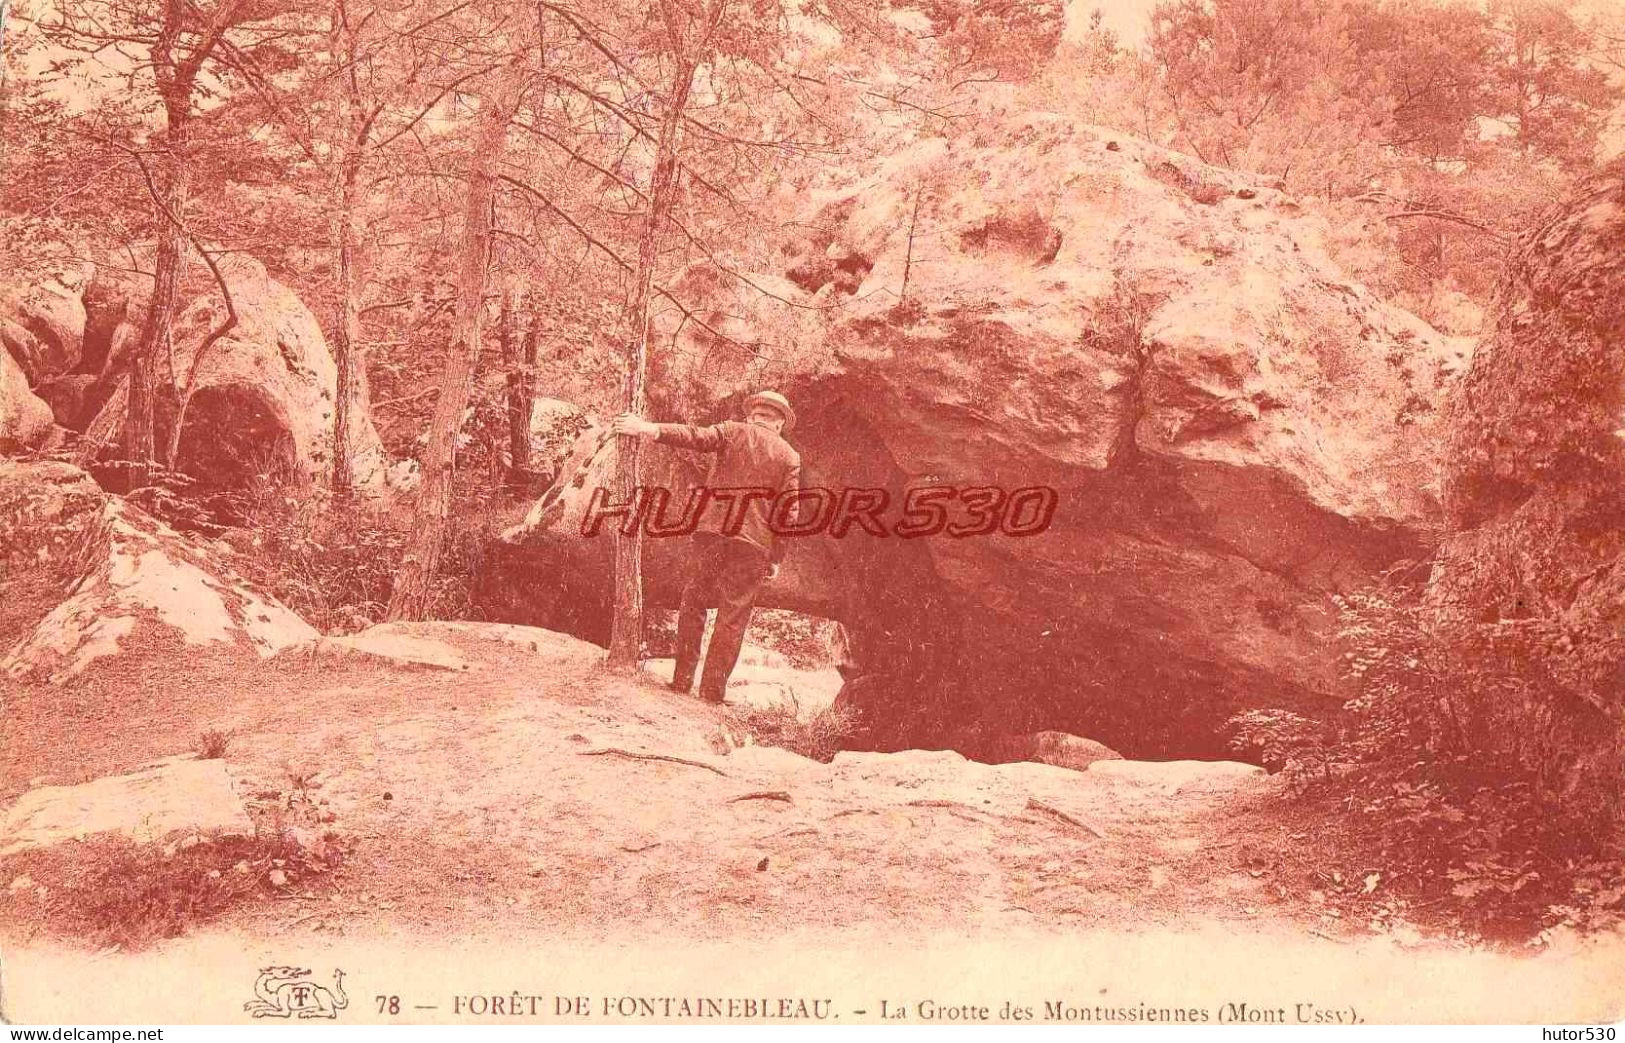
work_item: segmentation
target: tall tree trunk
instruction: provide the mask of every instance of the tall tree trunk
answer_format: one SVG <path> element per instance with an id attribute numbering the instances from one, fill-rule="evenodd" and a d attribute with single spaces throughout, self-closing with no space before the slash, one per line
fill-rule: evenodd
<path id="1" fill-rule="evenodd" d="M 335 290 L 338 312 L 333 345 L 336 376 L 332 437 L 331 489 L 338 497 L 347 494 L 354 485 L 352 419 L 361 382 L 359 280 L 357 275 L 356 192 L 365 142 L 359 121 L 356 45 L 349 28 L 345 0 L 337 0 L 330 13 L 329 54 L 337 74 L 337 132 L 333 158 L 333 241 L 335 249 Z"/>
<path id="2" fill-rule="evenodd" d="M 640 416 L 645 411 L 650 299 L 660 235 L 676 197 L 678 133 L 698 62 L 685 56 L 680 59 L 659 134 L 649 205 L 640 232 L 637 267 L 626 319 L 628 339 L 622 410 Z M 636 671 L 641 655 L 642 620 L 641 531 L 635 528 L 629 536 L 616 529 L 614 537 L 614 590 L 611 633 L 607 665 L 615 670 Z M 619 502 L 630 502 L 640 481 L 641 440 L 619 439 L 615 492 Z"/>
<path id="3" fill-rule="evenodd" d="M 354 484 L 352 419 L 357 406 L 358 389 L 361 385 L 360 322 L 356 233 L 353 209 L 358 164 L 347 156 L 341 166 L 337 205 L 335 240 L 337 248 L 336 285 L 339 312 L 333 345 L 336 374 L 332 443 L 331 488 L 336 495 L 343 496 L 350 492 Z"/>
<path id="4" fill-rule="evenodd" d="M 538 393 L 538 373 L 539 349 L 542 332 L 542 321 L 540 313 L 532 306 L 522 349 L 523 376 L 521 389 L 525 407 L 523 413 L 523 436 L 520 440 L 520 457 L 523 461 L 522 465 L 528 475 L 534 474 L 534 461 L 531 453 L 530 426 Z"/>
<path id="5" fill-rule="evenodd" d="M 179 295 L 179 285 L 187 251 L 187 239 L 183 224 L 189 194 L 188 139 L 188 116 L 183 112 L 171 112 L 167 148 L 156 204 L 168 213 L 159 214 L 153 289 L 131 361 L 125 422 L 122 439 L 122 454 L 129 467 L 129 489 L 149 485 L 156 456 L 156 402 L 166 376 L 172 377 L 171 367 L 162 364 L 161 353 L 168 351 Z"/>
<path id="6" fill-rule="evenodd" d="M 517 69 L 511 69 L 478 116 L 468 168 L 468 185 L 462 233 L 458 244 L 459 268 L 452 343 L 444 366 L 436 408 L 431 421 L 412 533 L 385 616 L 389 621 L 423 619 L 427 613 L 450 511 L 457 436 L 470 393 L 474 367 L 481 349 L 482 314 L 492 234 L 493 167 L 498 163 L 524 81 Z"/>
<path id="7" fill-rule="evenodd" d="M 531 465 L 530 454 L 530 424 L 534 399 L 532 373 L 540 329 L 534 313 L 523 337 L 518 332 L 514 298 L 511 291 L 504 295 L 502 304 L 501 341 L 506 376 L 509 467 L 508 482 L 515 487 L 522 487 L 529 479 Z"/>
<path id="8" fill-rule="evenodd" d="M 190 238 L 185 222 L 191 177 L 190 132 L 194 116 L 193 95 L 199 75 L 223 41 L 225 33 L 247 13 L 241 0 L 221 0 L 198 26 L 198 9 L 186 0 L 160 0 L 158 29 L 148 60 L 164 113 L 165 163 L 155 179 L 144 161 L 140 162 L 158 213 L 153 289 L 130 364 L 121 451 L 131 466 L 130 488 L 149 484 L 155 456 L 158 395 L 172 396 L 177 390 L 171 335 Z M 228 323 L 204 343 L 204 349 L 236 322 L 228 294 Z M 177 410 L 172 423 L 178 426 L 182 419 Z M 182 45 L 188 36 L 194 41 L 188 49 Z M 178 430 L 170 444 L 178 445 Z"/>

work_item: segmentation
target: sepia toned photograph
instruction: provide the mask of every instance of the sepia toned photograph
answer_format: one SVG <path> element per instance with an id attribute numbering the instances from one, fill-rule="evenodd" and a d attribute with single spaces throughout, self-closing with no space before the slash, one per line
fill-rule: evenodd
<path id="1" fill-rule="evenodd" d="M 1562 1025 L 1604 1041 L 1625 1016 L 1625 1 L 1583 0 L 0 0 L 0 1019 L 12 1025 L 579 1024 Z"/>

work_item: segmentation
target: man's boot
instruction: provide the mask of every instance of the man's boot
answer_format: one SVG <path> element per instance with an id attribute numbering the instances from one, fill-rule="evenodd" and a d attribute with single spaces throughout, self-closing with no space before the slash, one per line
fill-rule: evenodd
<path id="1" fill-rule="evenodd" d="M 678 693 L 687 694 L 692 688 L 699 663 L 706 613 L 703 608 L 695 610 L 686 605 L 679 613 L 677 647 L 675 651 L 674 672 L 671 688 Z"/>
<path id="2" fill-rule="evenodd" d="M 697 670 L 697 657 L 691 658 L 678 657 L 674 664 L 674 674 L 670 686 L 673 691 L 686 695 L 692 690 Z"/>

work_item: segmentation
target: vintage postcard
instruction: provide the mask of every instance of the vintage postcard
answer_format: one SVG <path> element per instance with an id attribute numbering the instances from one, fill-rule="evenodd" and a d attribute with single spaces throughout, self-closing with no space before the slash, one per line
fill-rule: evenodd
<path id="1" fill-rule="evenodd" d="M 24 1025 L 682 1023 L 1343 1025 L 1399 1022 L 1608 1026 L 1625 1013 L 1625 6 L 1613 0 L 111 0 L 0 0 L 0 1018 Z"/>

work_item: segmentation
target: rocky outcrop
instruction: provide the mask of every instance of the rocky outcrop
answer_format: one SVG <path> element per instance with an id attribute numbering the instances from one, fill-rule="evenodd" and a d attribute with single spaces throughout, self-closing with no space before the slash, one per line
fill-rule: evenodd
<path id="1" fill-rule="evenodd" d="M 530 416 L 529 429 L 531 469 L 540 474 L 555 476 L 560 473 L 581 432 L 593 426 L 593 418 L 578 405 L 558 399 L 544 397 L 533 400 Z"/>
<path id="2" fill-rule="evenodd" d="M 217 294 L 198 300 L 176 320 L 176 381 L 186 405 L 177 457 L 177 468 L 210 479 L 231 479 L 279 468 L 320 482 L 331 470 L 337 370 L 317 320 L 295 293 L 268 275 L 260 263 L 242 257 L 223 267 L 238 318 L 236 326 L 203 351 L 209 333 L 224 317 L 224 304 Z M 377 488 L 383 485 L 387 463 L 368 411 L 366 392 L 362 387 L 351 416 L 353 474 L 358 488 Z"/>
<path id="3" fill-rule="evenodd" d="M 0 655 L 4 655 L 54 607 L 67 597 L 87 568 L 77 554 L 79 547 L 94 546 L 89 534 L 96 527 L 109 496 L 83 471 L 67 464 L 44 462 L 26 465 L 0 460 L 0 567 Z"/>
<path id="4" fill-rule="evenodd" d="M 185 402 L 175 465 L 208 485 L 235 486 L 257 475 L 276 473 L 323 482 L 331 470 L 337 371 L 319 323 L 298 296 L 253 259 L 238 255 L 221 262 L 237 314 L 237 323 L 226 335 L 203 347 L 225 315 L 224 301 L 216 288 L 200 294 L 175 320 L 174 386 L 160 399 L 158 445 L 165 446 L 176 419 L 176 403 Z M 86 266 L 0 297 L 0 342 L 23 372 L 25 382 L 62 427 L 83 431 L 119 388 L 150 284 L 138 277 Z M 372 421 L 364 381 L 350 405 L 352 471 L 358 488 L 377 490 L 386 485 L 388 463 Z M 0 370 L 0 438 L 12 413 L 14 374 Z"/>
<path id="5" fill-rule="evenodd" d="M 82 360 L 85 309 L 82 297 L 94 271 L 93 265 L 81 264 L 58 265 L 30 285 L 20 288 L 0 289 L 0 316 L 5 316 L 0 327 L 0 338 L 33 383 L 74 370 Z"/>
<path id="6" fill-rule="evenodd" d="M 255 828 L 221 760 L 196 760 L 183 757 L 156 763 L 126 774 L 107 776 L 75 786 L 46 786 L 24 792 L 0 817 L 0 859 L 25 851 L 49 848 L 71 841 L 113 835 L 125 837 L 137 843 L 155 843 L 177 834 L 201 837 L 253 836 Z"/>
<path id="7" fill-rule="evenodd" d="M 1038 535 L 902 539 L 888 532 L 795 540 L 781 581 L 758 602 L 831 615 L 847 624 L 855 648 L 845 704 L 862 707 L 876 747 L 945 740 L 974 723 L 1017 735 L 1050 729 L 1094 736 L 1131 755 L 1222 752 L 1225 719 L 1236 710 L 1269 705 L 1324 712 L 1343 700 L 1329 647 L 1337 625 L 1328 595 L 1405 559 L 1426 557 L 1438 513 L 1434 404 L 1469 350 L 1349 281 L 1319 246 L 1323 228 L 1277 189 L 1140 142 L 1039 113 L 987 121 L 956 139 L 925 140 L 864 171 L 801 187 L 800 239 L 784 244 L 782 267 L 739 284 L 713 271 L 690 275 L 683 292 L 717 304 L 705 330 L 690 322 L 655 364 L 656 416 L 716 420 L 733 413 L 747 388 L 768 384 L 790 393 L 801 419 L 794 435 L 808 485 L 885 488 L 895 523 L 908 488 L 1054 489 L 1055 515 Z M 535 515 L 520 548 L 496 553 L 492 563 L 521 577 L 572 577 L 607 560 L 607 539 L 590 548 L 539 532 Z M 501 611 L 601 636 L 602 574 L 565 611 L 504 593 Z M 669 605 L 674 540 L 649 545 L 650 598 Z M 692 481 L 695 464 L 654 451 L 649 481 Z"/>
<path id="8" fill-rule="evenodd" d="M 51 408 L 31 390 L 25 374 L 9 352 L 0 347 L 0 451 L 9 446 L 34 446 L 44 441 L 52 431 L 54 424 Z"/>
<path id="9" fill-rule="evenodd" d="M 470 665 L 457 648 L 433 637 L 426 637 L 412 632 L 413 623 L 372 626 L 355 634 L 316 638 L 312 642 L 289 647 L 282 652 L 285 658 L 334 663 L 359 662 L 379 664 L 386 667 L 425 670 L 466 671 Z"/>
<path id="10" fill-rule="evenodd" d="M 144 314 L 145 303 L 151 292 L 150 278 L 106 268 L 98 268 L 86 287 L 82 298 L 85 315 L 82 358 L 79 370 L 86 373 L 104 374 L 117 368 L 124 359 L 124 355 L 139 333 L 138 326 Z"/>
<path id="11" fill-rule="evenodd" d="M 7 626 L 0 636 L 0 674 L 62 683 L 78 676 L 102 659 L 143 651 L 172 656 L 175 647 L 210 647 L 218 654 L 265 658 L 290 645 L 315 640 L 316 631 L 275 599 L 255 592 L 211 549 L 185 538 L 136 507 L 101 492 L 84 473 L 62 463 L 23 464 L 0 459 L 0 528 L 12 542 L 0 573 L 0 593 L 48 611 L 32 620 L 0 613 Z M 26 565 L 19 548 L 30 548 L 35 559 Z"/>
<path id="12" fill-rule="evenodd" d="M 1120 754 L 1098 742 L 1082 737 L 1054 731 L 1043 731 L 1024 736 L 1002 736 L 985 752 L 977 751 L 980 759 L 993 763 L 1027 761 L 1082 771 L 1097 762 L 1123 759 Z"/>
<path id="13" fill-rule="evenodd" d="M 1432 578 L 1427 597 L 1456 666 L 1438 663 L 1454 680 L 1440 698 L 1449 702 L 1450 733 L 1465 753 L 1507 774 L 1521 766 L 1552 806 L 1594 828 L 1619 811 L 1622 761 L 1621 711 L 1625 706 L 1625 163 L 1617 163 L 1523 237 L 1496 294 L 1487 335 L 1450 407 L 1446 500 L 1453 528 Z"/>

